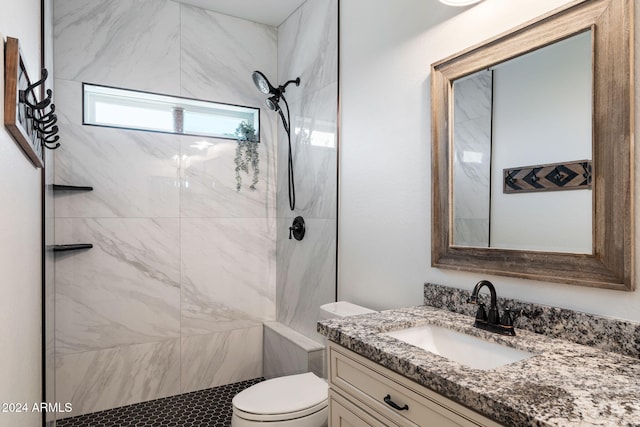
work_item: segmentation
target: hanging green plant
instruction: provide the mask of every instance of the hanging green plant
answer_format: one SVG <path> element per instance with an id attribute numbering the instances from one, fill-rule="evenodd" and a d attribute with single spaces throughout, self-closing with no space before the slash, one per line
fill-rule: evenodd
<path id="1" fill-rule="evenodd" d="M 251 169 L 253 172 L 253 180 L 249 188 L 251 191 L 256 190 L 256 185 L 259 179 L 259 167 L 258 140 L 255 129 L 252 125 L 242 121 L 238 126 L 235 131 L 237 142 L 235 161 L 236 166 L 235 170 L 236 174 L 236 189 L 239 193 L 242 183 L 242 178 L 241 171 L 249 175 Z"/>

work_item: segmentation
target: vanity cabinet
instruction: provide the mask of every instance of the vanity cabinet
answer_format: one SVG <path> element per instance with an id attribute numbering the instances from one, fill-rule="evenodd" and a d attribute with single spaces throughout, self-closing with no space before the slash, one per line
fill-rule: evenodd
<path id="1" fill-rule="evenodd" d="M 497 427 L 499 424 L 408 379 L 351 351 L 330 341 L 327 348 L 329 365 L 329 411 L 330 427 L 389 426 L 433 426 L 442 427 L 465 426 L 480 426 Z"/>

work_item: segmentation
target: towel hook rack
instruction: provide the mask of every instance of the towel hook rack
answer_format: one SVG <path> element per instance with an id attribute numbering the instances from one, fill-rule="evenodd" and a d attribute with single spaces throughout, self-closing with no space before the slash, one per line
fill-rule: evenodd
<path id="1" fill-rule="evenodd" d="M 55 106 L 53 102 L 53 91 L 49 89 L 44 90 L 44 86 L 49 76 L 47 69 L 43 68 L 39 79 L 34 82 L 30 79 L 20 47 L 18 39 L 7 36 L 5 44 L 5 107 L 4 122 L 5 126 L 13 138 L 30 160 L 36 167 L 44 167 L 44 149 L 55 149 L 60 147 L 57 122 L 58 117 L 55 113 Z M 37 93 L 43 94 L 41 100 Z"/>

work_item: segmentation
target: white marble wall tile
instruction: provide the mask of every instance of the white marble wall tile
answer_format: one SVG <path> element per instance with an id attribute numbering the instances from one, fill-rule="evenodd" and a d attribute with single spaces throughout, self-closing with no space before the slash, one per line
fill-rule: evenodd
<path id="1" fill-rule="evenodd" d="M 288 375 L 298 374 L 308 372 L 309 368 L 308 353 L 301 348 L 296 346 L 285 338 L 277 334 L 272 330 L 265 327 L 263 341 L 263 376 L 268 379 Z"/>
<path id="2" fill-rule="evenodd" d="M 292 330 L 284 331 L 285 326 L 277 322 L 269 322 L 264 324 L 263 349 L 263 376 L 268 379 L 288 375 L 292 375 L 307 372 L 312 372 L 321 377 L 323 373 L 322 364 L 318 362 L 318 353 L 322 353 L 324 350 L 321 345 L 303 335 Z"/>
<path id="3" fill-rule="evenodd" d="M 64 142 L 56 153 L 56 184 L 89 185 L 94 187 L 94 191 L 81 193 L 61 192 L 55 194 L 56 217 L 177 217 L 179 213 L 179 138 L 174 135 L 86 126 L 62 124 L 59 133 Z"/>
<path id="4" fill-rule="evenodd" d="M 205 140 L 214 145 L 204 149 L 192 147 L 194 138 L 183 138 L 183 166 L 183 181 L 181 215 L 188 217 L 272 217 L 275 211 L 275 194 L 277 117 L 267 113 L 264 107 L 265 95 L 258 91 L 251 78 L 252 71 L 258 70 L 275 77 L 277 48 L 276 28 L 269 26 L 189 6 L 183 5 L 181 9 L 182 34 L 181 67 L 182 95 L 187 96 L 261 108 L 260 125 L 260 179 L 255 192 L 247 189 L 251 178 L 243 174 L 243 186 L 238 194 L 236 190 L 235 167 L 235 142 L 226 140 Z"/>
<path id="5" fill-rule="evenodd" d="M 59 396 L 77 396 L 79 411 L 90 412 L 153 398 L 157 394 L 173 394 L 262 376 L 262 321 L 275 319 L 275 215 L 278 115 L 265 113 L 264 98 L 251 81 L 252 70 L 261 70 L 277 84 L 277 29 L 164 0 L 55 0 L 56 92 L 61 137 L 67 142 L 56 153 L 56 183 L 95 186 L 92 193 L 55 194 L 58 243 L 87 241 L 95 244 L 93 250 L 57 256 L 57 367 Z M 251 106 L 261 107 L 261 174 L 257 192 L 235 192 L 235 141 L 219 140 L 82 126 L 81 81 Z M 159 341 L 173 338 L 170 364 L 162 365 L 149 360 L 150 354 L 166 353 Z M 152 383 L 143 366 L 150 363 L 161 383 Z M 136 383 L 132 389 L 127 379 L 129 374 Z M 200 141 L 213 144 L 203 150 Z"/>
<path id="6" fill-rule="evenodd" d="M 492 72 L 482 71 L 456 82 L 454 86 L 454 175 L 454 202 L 453 207 L 454 223 L 453 238 L 456 245 L 475 246 L 485 247 L 489 245 L 490 184 L 492 147 Z"/>
<path id="7" fill-rule="evenodd" d="M 486 117 L 488 111 L 490 112 L 492 108 L 492 71 L 481 71 L 459 80 L 454 83 L 454 114 L 456 122 L 471 120 L 483 117 Z"/>
<path id="8" fill-rule="evenodd" d="M 327 371 L 327 367 L 325 363 L 325 349 L 317 350 L 309 353 L 309 371 L 317 375 L 318 377 L 327 379 L 328 372 Z"/>
<path id="9" fill-rule="evenodd" d="M 264 320 L 273 320 L 275 316 L 275 241 L 273 237 L 275 230 L 275 219 L 204 219 L 182 219 L 181 226 L 182 266 L 182 333 L 188 335 L 200 334 L 257 325 Z"/>
<path id="10" fill-rule="evenodd" d="M 83 119 L 83 102 L 82 83 L 77 81 L 54 78 L 54 84 L 55 102 L 56 110 L 55 112 L 58 118 L 58 125 L 62 126 L 70 124 L 82 125 Z"/>
<path id="11" fill-rule="evenodd" d="M 181 217 L 230 218 L 258 218 L 273 217 L 275 213 L 275 152 L 264 143 L 258 145 L 259 161 L 259 180 L 254 191 L 249 189 L 253 179 L 253 171 L 248 175 L 241 171 L 242 184 L 239 192 L 236 188 L 235 158 L 237 145 L 236 141 L 230 140 L 182 136 L 181 141 L 181 168 L 180 213 Z"/>
<path id="12" fill-rule="evenodd" d="M 279 164 L 278 171 L 278 193 L 277 204 L 279 217 L 302 215 L 306 218 L 336 218 L 337 188 L 337 84 L 332 84 L 321 90 L 289 103 L 291 109 L 292 133 L 292 149 L 294 164 L 294 173 L 296 193 L 296 213 L 291 213 L 288 202 L 288 174 L 287 167 L 288 145 L 286 133 L 281 129 L 279 136 L 278 151 Z"/>
<path id="13" fill-rule="evenodd" d="M 338 68 L 338 35 L 338 9 L 337 0 L 308 0 L 278 28 L 278 74 L 281 82 L 300 77 L 301 81 L 300 87 L 287 91 L 287 99 L 291 101 L 337 82 Z"/>
<path id="14" fill-rule="evenodd" d="M 182 95 L 216 101 L 260 107 L 264 105 L 265 96 L 258 91 L 252 80 L 251 75 L 254 70 L 260 70 L 269 78 L 275 80 L 277 67 L 277 32 L 274 27 L 209 11 L 191 6 L 181 5 L 181 67 Z"/>
<path id="15" fill-rule="evenodd" d="M 462 122 L 456 122 L 454 133 L 455 148 L 454 153 L 454 213 L 456 217 L 489 219 L 490 192 L 491 150 L 491 117 L 489 111 L 487 116 Z"/>
<path id="16" fill-rule="evenodd" d="M 485 248 L 490 246 L 489 225 L 489 219 L 487 218 L 482 219 L 464 218 L 454 218 L 454 240 L 456 245 L 478 247 L 483 247 Z"/>
<path id="17" fill-rule="evenodd" d="M 180 47 L 180 10 L 177 2 L 166 0 L 55 0 L 54 5 L 54 38 L 55 74 L 57 78 L 109 85 L 176 95 L 180 93 L 179 51 Z"/>
<path id="18" fill-rule="evenodd" d="M 262 377 L 262 337 L 263 329 L 260 325 L 251 328 L 239 329 L 216 333 L 182 338 L 181 361 L 181 392 L 184 393 L 255 378 Z"/>
<path id="19" fill-rule="evenodd" d="M 57 218 L 56 223 L 56 240 L 57 244 L 76 243 L 92 243 L 94 247 L 88 250 L 58 253 L 56 259 L 56 352 L 60 355 L 179 337 L 180 328 L 180 276 L 179 219 L 67 219 Z"/>
<path id="20" fill-rule="evenodd" d="M 64 416 L 75 416 L 177 394 L 180 392 L 180 340 L 174 340 L 113 348 L 104 350 L 56 356 L 56 402 L 71 402 L 74 410 Z"/>
<path id="21" fill-rule="evenodd" d="M 306 235 L 302 241 L 279 238 L 277 244 L 277 274 L 278 278 L 277 309 L 277 320 L 310 338 L 321 343 L 321 338 L 316 331 L 316 324 L 319 318 L 319 306 L 329 302 L 335 301 L 335 287 L 336 221 L 332 219 L 306 219 Z M 292 221 L 288 218 L 278 218 L 278 236 L 286 236 Z"/>
<path id="22" fill-rule="evenodd" d="M 337 1 L 308 0 L 278 28 L 278 70 L 281 82 L 296 77 L 301 77 L 301 85 L 290 89 L 286 93 L 291 109 L 292 146 L 296 187 L 296 211 L 291 213 L 288 204 L 287 177 L 287 142 L 285 133 L 280 124 L 278 141 L 277 208 L 278 221 L 277 248 L 277 320 L 312 339 L 322 342 L 315 329 L 320 305 L 335 300 L 335 280 L 337 165 L 336 131 L 338 90 L 337 81 Z M 292 216 L 304 215 L 307 226 L 307 234 L 301 242 L 287 239 Z"/>

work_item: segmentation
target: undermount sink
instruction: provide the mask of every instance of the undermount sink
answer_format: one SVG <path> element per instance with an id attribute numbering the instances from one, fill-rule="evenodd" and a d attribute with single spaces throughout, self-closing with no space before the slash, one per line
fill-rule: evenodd
<path id="1" fill-rule="evenodd" d="M 490 370 L 534 356 L 534 354 L 503 345 L 487 341 L 446 328 L 429 324 L 381 334 L 389 336 L 459 363 L 471 368 L 482 370 Z"/>

